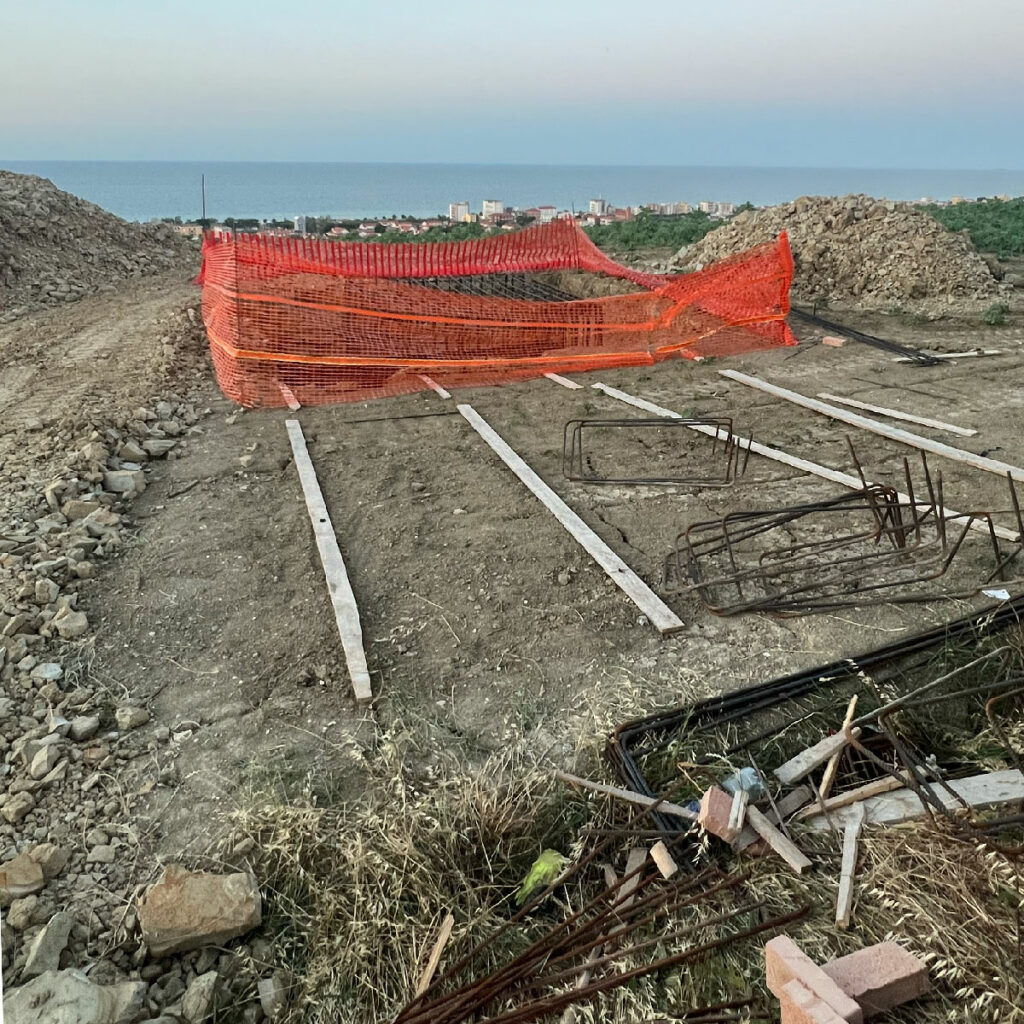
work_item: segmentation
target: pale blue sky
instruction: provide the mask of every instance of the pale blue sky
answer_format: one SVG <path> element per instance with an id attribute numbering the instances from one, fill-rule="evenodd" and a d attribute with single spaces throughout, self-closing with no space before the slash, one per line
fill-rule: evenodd
<path id="1" fill-rule="evenodd" d="M 434 0 L 297 0 L 269 3 L 258 0 L 0 0 L 0 159 L 212 159 L 993 168 L 1024 168 L 1024 0 L 619 0 Z"/>

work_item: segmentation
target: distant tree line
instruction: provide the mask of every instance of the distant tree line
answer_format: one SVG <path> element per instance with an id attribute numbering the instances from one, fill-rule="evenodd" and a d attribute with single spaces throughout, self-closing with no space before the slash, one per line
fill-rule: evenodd
<path id="1" fill-rule="evenodd" d="M 1024 254 L 1024 198 L 1002 200 L 992 198 L 946 206 L 927 205 L 922 208 L 950 230 L 961 231 L 966 229 L 975 246 L 981 251 L 994 253 L 1000 260 Z"/>

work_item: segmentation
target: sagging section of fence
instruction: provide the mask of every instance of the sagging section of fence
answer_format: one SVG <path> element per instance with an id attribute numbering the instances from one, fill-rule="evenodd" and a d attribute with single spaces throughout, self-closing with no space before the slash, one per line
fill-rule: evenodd
<path id="1" fill-rule="evenodd" d="M 244 406 L 284 406 L 282 387 L 304 405 L 371 399 L 422 390 L 424 374 L 447 389 L 508 382 L 542 375 L 648 364 L 665 359 L 733 355 L 796 342 L 786 324 L 793 264 L 786 235 L 689 275 L 658 275 L 620 266 L 597 248 L 573 220 L 561 220 L 501 236 L 451 243 L 340 243 L 323 240 L 209 232 L 203 240 L 203 315 L 219 384 L 228 397 Z M 590 274 L 599 288 L 628 292 L 581 299 L 556 287 L 566 271 L 577 287 Z M 536 293 L 542 300 L 518 297 Z"/>

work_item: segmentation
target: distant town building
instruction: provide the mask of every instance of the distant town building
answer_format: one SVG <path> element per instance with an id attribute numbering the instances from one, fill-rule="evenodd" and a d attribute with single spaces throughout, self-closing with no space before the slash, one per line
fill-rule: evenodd
<path id="1" fill-rule="evenodd" d="M 537 216 L 540 223 L 548 223 L 554 220 L 557 215 L 557 209 L 555 206 L 545 205 L 537 208 Z"/>
<path id="2" fill-rule="evenodd" d="M 306 233 L 307 219 L 305 215 L 299 215 L 294 218 L 293 223 L 295 232 L 302 233 Z"/>
<path id="3" fill-rule="evenodd" d="M 691 213 L 691 207 L 689 203 L 683 202 L 675 202 L 671 203 L 659 204 L 659 213 L 663 215 L 679 215 Z"/>
<path id="4" fill-rule="evenodd" d="M 454 202 L 449 205 L 449 217 L 452 222 L 462 222 L 468 220 L 470 211 L 470 206 L 468 202 Z"/>
<path id="5" fill-rule="evenodd" d="M 602 198 L 598 198 L 594 199 L 589 199 L 588 212 L 594 215 L 601 216 L 607 212 L 607 202 Z"/>
<path id="6" fill-rule="evenodd" d="M 484 218 L 499 216 L 504 213 L 504 206 L 503 201 L 492 199 L 486 199 L 482 200 L 481 215 Z"/>
<path id="7" fill-rule="evenodd" d="M 735 213 L 736 207 L 734 203 L 703 201 L 699 203 L 699 209 L 712 217 L 721 218 L 731 216 Z"/>

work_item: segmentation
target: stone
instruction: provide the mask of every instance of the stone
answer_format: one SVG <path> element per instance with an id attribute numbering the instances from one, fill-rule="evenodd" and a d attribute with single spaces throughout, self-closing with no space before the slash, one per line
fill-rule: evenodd
<path id="1" fill-rule="evenodd" d="M 778 935 L 765 944 L 766 984 L 770 991 L 781 1000 L 783 988 L 795 979 L 816 998 L 824 1002 L 842 1019 L 852 1024 L 863 1024 L 863 1013 L 858 1003 L 849 996 L 786 935 Z"/>
<path id="2" fill-rule="evenodd" d="M 32 760 L 29 770 L 30 777 L 35 780 L 42 780 L 56 766 L 61 757 L 60 748 L 54 745 L 49 745 L 38 750 Z"/>
<path id="3" fill-rule="evenodd" d="M 14 900 L 37 893 L 44 887 L 45 879 L 41 866 L 26 853 L 21 853 L 11 860 L 0 865 L 0 907 L 9 906 Z"/>
<path id="4" fill-rule="evenodd" d="M 131 731 L 148 723 L 150 719 L 150 714 L 146 709 L 134 706 L 123 706 L 116 709 L 115 718 L 118 728 L 123 732 Z"/>
<path id="5" fill-rule="evenodd" d="M 86 858 L 86 862 L 90 864 L 94 863 L 107 864 L 113 863 L 116 857 L 116 851 L 114 847 L 109 845 L 98 845 L 91 848 Z"/>
<path id="6" fill-rule="evenodd" d="M 54 618 L 53 624 L 62 639 L 75 639 L 84 635 L 89 629 L 88 617 L 83 612 L 69 611 L 65 615 Z"/>
<path id="7" fill-rule="evenodd" d="M 3 817 L 11 824 L 16 824 L 26 817 L 35 806 L 35 797 L 29 792 L 21 792 L 11 796 L 4 804 L 2 810 Z"/>
<path id="8" fill-rule="evenodd" d="M 70 857 L 70 851 L 51 843 L 44 843 L 36 846 L 28 851 L 28 856 L 41 867 L 45 879 L 49 880 L 57 876 L 67 864 Z"/>
<path id="9" fill-rule="evenodd" d="M 53 916 L 28 945 L 25 965 L 23 971 L 23 978 L 36 977 L 46 972 L 59 970 L 61 954 L 67 946 L 74 919 L 69 913 L 59 912 Z"/>
<path id="10" fill-rule="evenodd" d="M 159 458 L 164 456 L 172 450 L 176 446 L 177 442 L 169 439 L 153 439 L 143 442 L 142 446 L 146 453 L 153 458 Z"/>
<path id="11" fill-rule="evenodd" d="M 7 914 L 7 923 L 16 931 L 23 931 L 31 927 L 34 923 L 39 900 L 37 896 L 33 894 L 12 901 Z"/>
<path id="12" fill-rule="evenodd" d="M 140 470 L 115 470 L 103 472 L 103 486 L 106 491 L 117 494 L 129 494 L 140 493 L 146 488 L 145 474 Z"/>
<path id="13" fill-rule="evenodd" d="M 46 662 L 35 666 L 30 673 L 30 678 L 38 685 L 42 685 L 49 682 L 55 682 L 63 678 L 64 672 L 62 667 L 59 663 L 53 662 Z"/>
<path id="14" fill-rule="evenodd" d="M 140 463 L 148 461 L 149 455 L 139 443 L 133 440 L 128 440 L 118 450 L 117 454 L 120 459 L 135 463 Z"/>
<path id="15" fill-rule="evenodd" d="M 46 605 L 55 602 L 60 592 L 59 586 L 53 581 L 49 579 L 40 579 L 35 582 L 34 594 L 35 602 L 40 605 Z"/>
<path id="16" fill-rule="evenodd" d="M 98 502 L 78 499 L 73 499 L 65 502 L 61 509 L 66 518 L 70 521 L 75 521 L 84 519 L 103 507 Z"/>
<path id="17" fill-rule="evenodd" d="M 825 964 L 822 969 L 843 991 L 860 1005 L 866 1018 L 888 1011 L 903 1003 L 920 997 L 929 990 L 928 965 L 895 942 L 885 941 L 865 948 Z"/>
<path id="18" fill-rule="evenodd" d="M 5 990 L 3 1005 L 5 1019 L 12 1024 L 131 1024 L 143 1008 L 147 986 L 144 982 L 127 982 L 111 985 L 94 985 L 81 970 L 68 969 L 61 971 L 48 971 L 26 984 Z"/>
<path id="19" fill-rule="evenodd" d="M 161 957 L 171 953 L 197 949 L 210 944 L 221 944 L 258 926 L 262 918 L 261 898 L 254 876 L 248 872 L 223 875 L 188 871 L 179 864 L 166 865 L 160 878 L 139 902 L 139 921 L 143 938 L 153 956 Z"/>
<path id="20" fill-rule="evenodd" d="M 262 979 L 258 982 L 257 991 L 262 1009 L 267 1018 L 273 1020 L 282 1015 L 287 1005 L 287 979 L 283 972 L 275 971 L 270 977 Z"/>
<path id="21" fill-rule="evenodd" d="M 216 1009 L 218 975 L 216 971 L 209 971 L 198 976 L 188 987 L 182 1001 L 182 1015 L 189 1024 L 202 1024 L 211 1018 Z"/>
<path id="22" fill-rule="evenodd" d="M 100 720 L 99 716 L 79 716 L 72 719 L 70 723 L 69 735 L 72 740 L 78 742 L 86 741 L 94 737 L 99 730 L 100 724 Z"/>
<path id="23" fill-rule="evenodd" d="M 828 347 L 843 347 L 846 342 L 844 338 L 833 336 L 824 336 L 821 343 Z"/>

